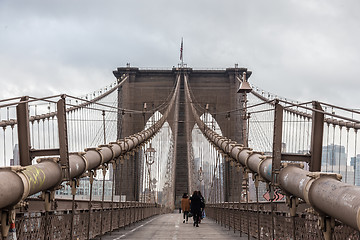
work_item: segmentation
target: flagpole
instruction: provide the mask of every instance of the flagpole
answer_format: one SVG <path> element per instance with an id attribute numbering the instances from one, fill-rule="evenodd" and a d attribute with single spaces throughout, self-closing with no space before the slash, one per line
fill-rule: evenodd
<path id="1" fill-rule="evenodd" d="M 181 61 L 182 59 L 181 65 L 182 63 L 182 69 L 184 66 L 183 62 L 184 64 L 183 59 L 183 37 L 182 40 L 182 57 Z"/>
<path id="2" fill-rule="evenodd" d="M 182 37 L 181 44 L 180 53 L 181 67 L 182 69 L 184 67 L 183 56 L 183 39 Z"/>

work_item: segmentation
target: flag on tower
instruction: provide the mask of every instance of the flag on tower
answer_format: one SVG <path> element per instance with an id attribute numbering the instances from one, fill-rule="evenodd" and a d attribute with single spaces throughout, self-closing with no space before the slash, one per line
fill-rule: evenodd
<path id="1" fill-rule="evenodd" d="M 181 41 L 180 55 L 180 60 L 183 60 L 183 37 Z"/>

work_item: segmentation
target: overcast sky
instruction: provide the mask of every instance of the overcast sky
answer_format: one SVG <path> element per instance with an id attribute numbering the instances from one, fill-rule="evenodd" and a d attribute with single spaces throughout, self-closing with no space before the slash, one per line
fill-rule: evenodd
<path id="1" fill-rule="evenodd" d="M 130 62 L 132 66 L 170 69 L 179 62 L 180 37 L 184 37 L 184 60 L 191 68 L 220 68 L 233 67 L 235 63 L 254 71 L 250 81 L 257 86 L 281 96 L 301 101 L 319 100 L 351 108 L 359 108 L 360 98 L 360 2 L 356 0 L 338 1 L 329 0 L 319 1 L 312 0 L 254 1 L 230 0 L 219 1 L 211 0 L 185 0 L 181 1 L 159 0 L 132 0 L 128 1 L 116 0 L 97 1 L 87 0 L 66 1 L 32 0 L 0 0 L 0 99 L 23 95 L 44 96 L 61 93 L 81 95 L 109 84 L 115 80 L 112 71 Z"/>

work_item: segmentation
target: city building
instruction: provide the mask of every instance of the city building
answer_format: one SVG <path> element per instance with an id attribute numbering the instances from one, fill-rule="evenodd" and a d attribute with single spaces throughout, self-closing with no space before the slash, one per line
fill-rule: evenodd
<path id="1" fill-rule="evenodd" d="M 13 166 L 20 165 L 19 151 L 19 147 L 18 144 L 15 144 L 13 151 L 13 157 L 14 158 L 10 159 L 10 166 Z"/>
<path id="2" fill-rule="evenodd" d="M 85 196 L 85 198 L 89 196 L 90 196 L 90 182 L 89 178 L 82 178 L 79 183 L 76 194 L 78 196 Z M 92 191 L 93 199 L 96 200 L 100 200 L 102 196 L 103 192 L 103 180 L 94 179 L 93 184 Z M 110 198 L 112 194 L 112 181 L 108 180 L 105 180 L 105 189 L 104 196 L 106 196 L 106 200 Z M 71 190 L 70 186 L 63 184 L 63 188 L 56 190 L 56 195 L 58 196 L 65 195 L 71 195 Z"/>
<path id="3" fill-rule="evenodd" d="M 347 157 L 347 155 L 345 151 L 345 147 L 344 146 L 331 144 L 332 145 L 323 146 L 322 151 L 322 166 L 329 166 L 334 167 L 332 166 L 346 165 Z"/>
<path id="4" fill-rule="evenodd" d="M 351 164 L 349 164 L 353 167 L 355 176 L 355 185 L 360 186 L 360 154 L 357 154 L 356 157 L 352 157 L 351 160 Z"/>

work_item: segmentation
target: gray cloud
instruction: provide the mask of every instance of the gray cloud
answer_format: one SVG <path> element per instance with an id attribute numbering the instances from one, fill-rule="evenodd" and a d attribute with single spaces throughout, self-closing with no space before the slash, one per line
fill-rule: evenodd
<path id="1" fill-rule="evenodd" d="M 235 0 L 221 1 L 190 1 L 172 2 L 163 0 L 147 1 L 55 1 L 18 1 L 2 0 L 0 4 L 0 68 L 1 78 L 0 99 L 22 95 L 44 96 L 64 92 L 75 95 L 81 95 L 113 82 L 112 70 L 129 62 L 134 66 L 170 68 L 179 62 L 179 49 L 181 37 L 184 37 L 184 57 L 189 66 L 195 68 L 225 68 L 237 63 L 252 70 L 253 75 L 250 81 L 260 87 L 282 96 L 303 101 L 317 99 L 344 106 L 356 108 L 360 99 L 358 92 L 360 83 L 357 78 L 360 72 L 359 67 L 360 17 L 357 12 L 360 4 L 356 0 L 346 1 L 241 1 Z"/>

